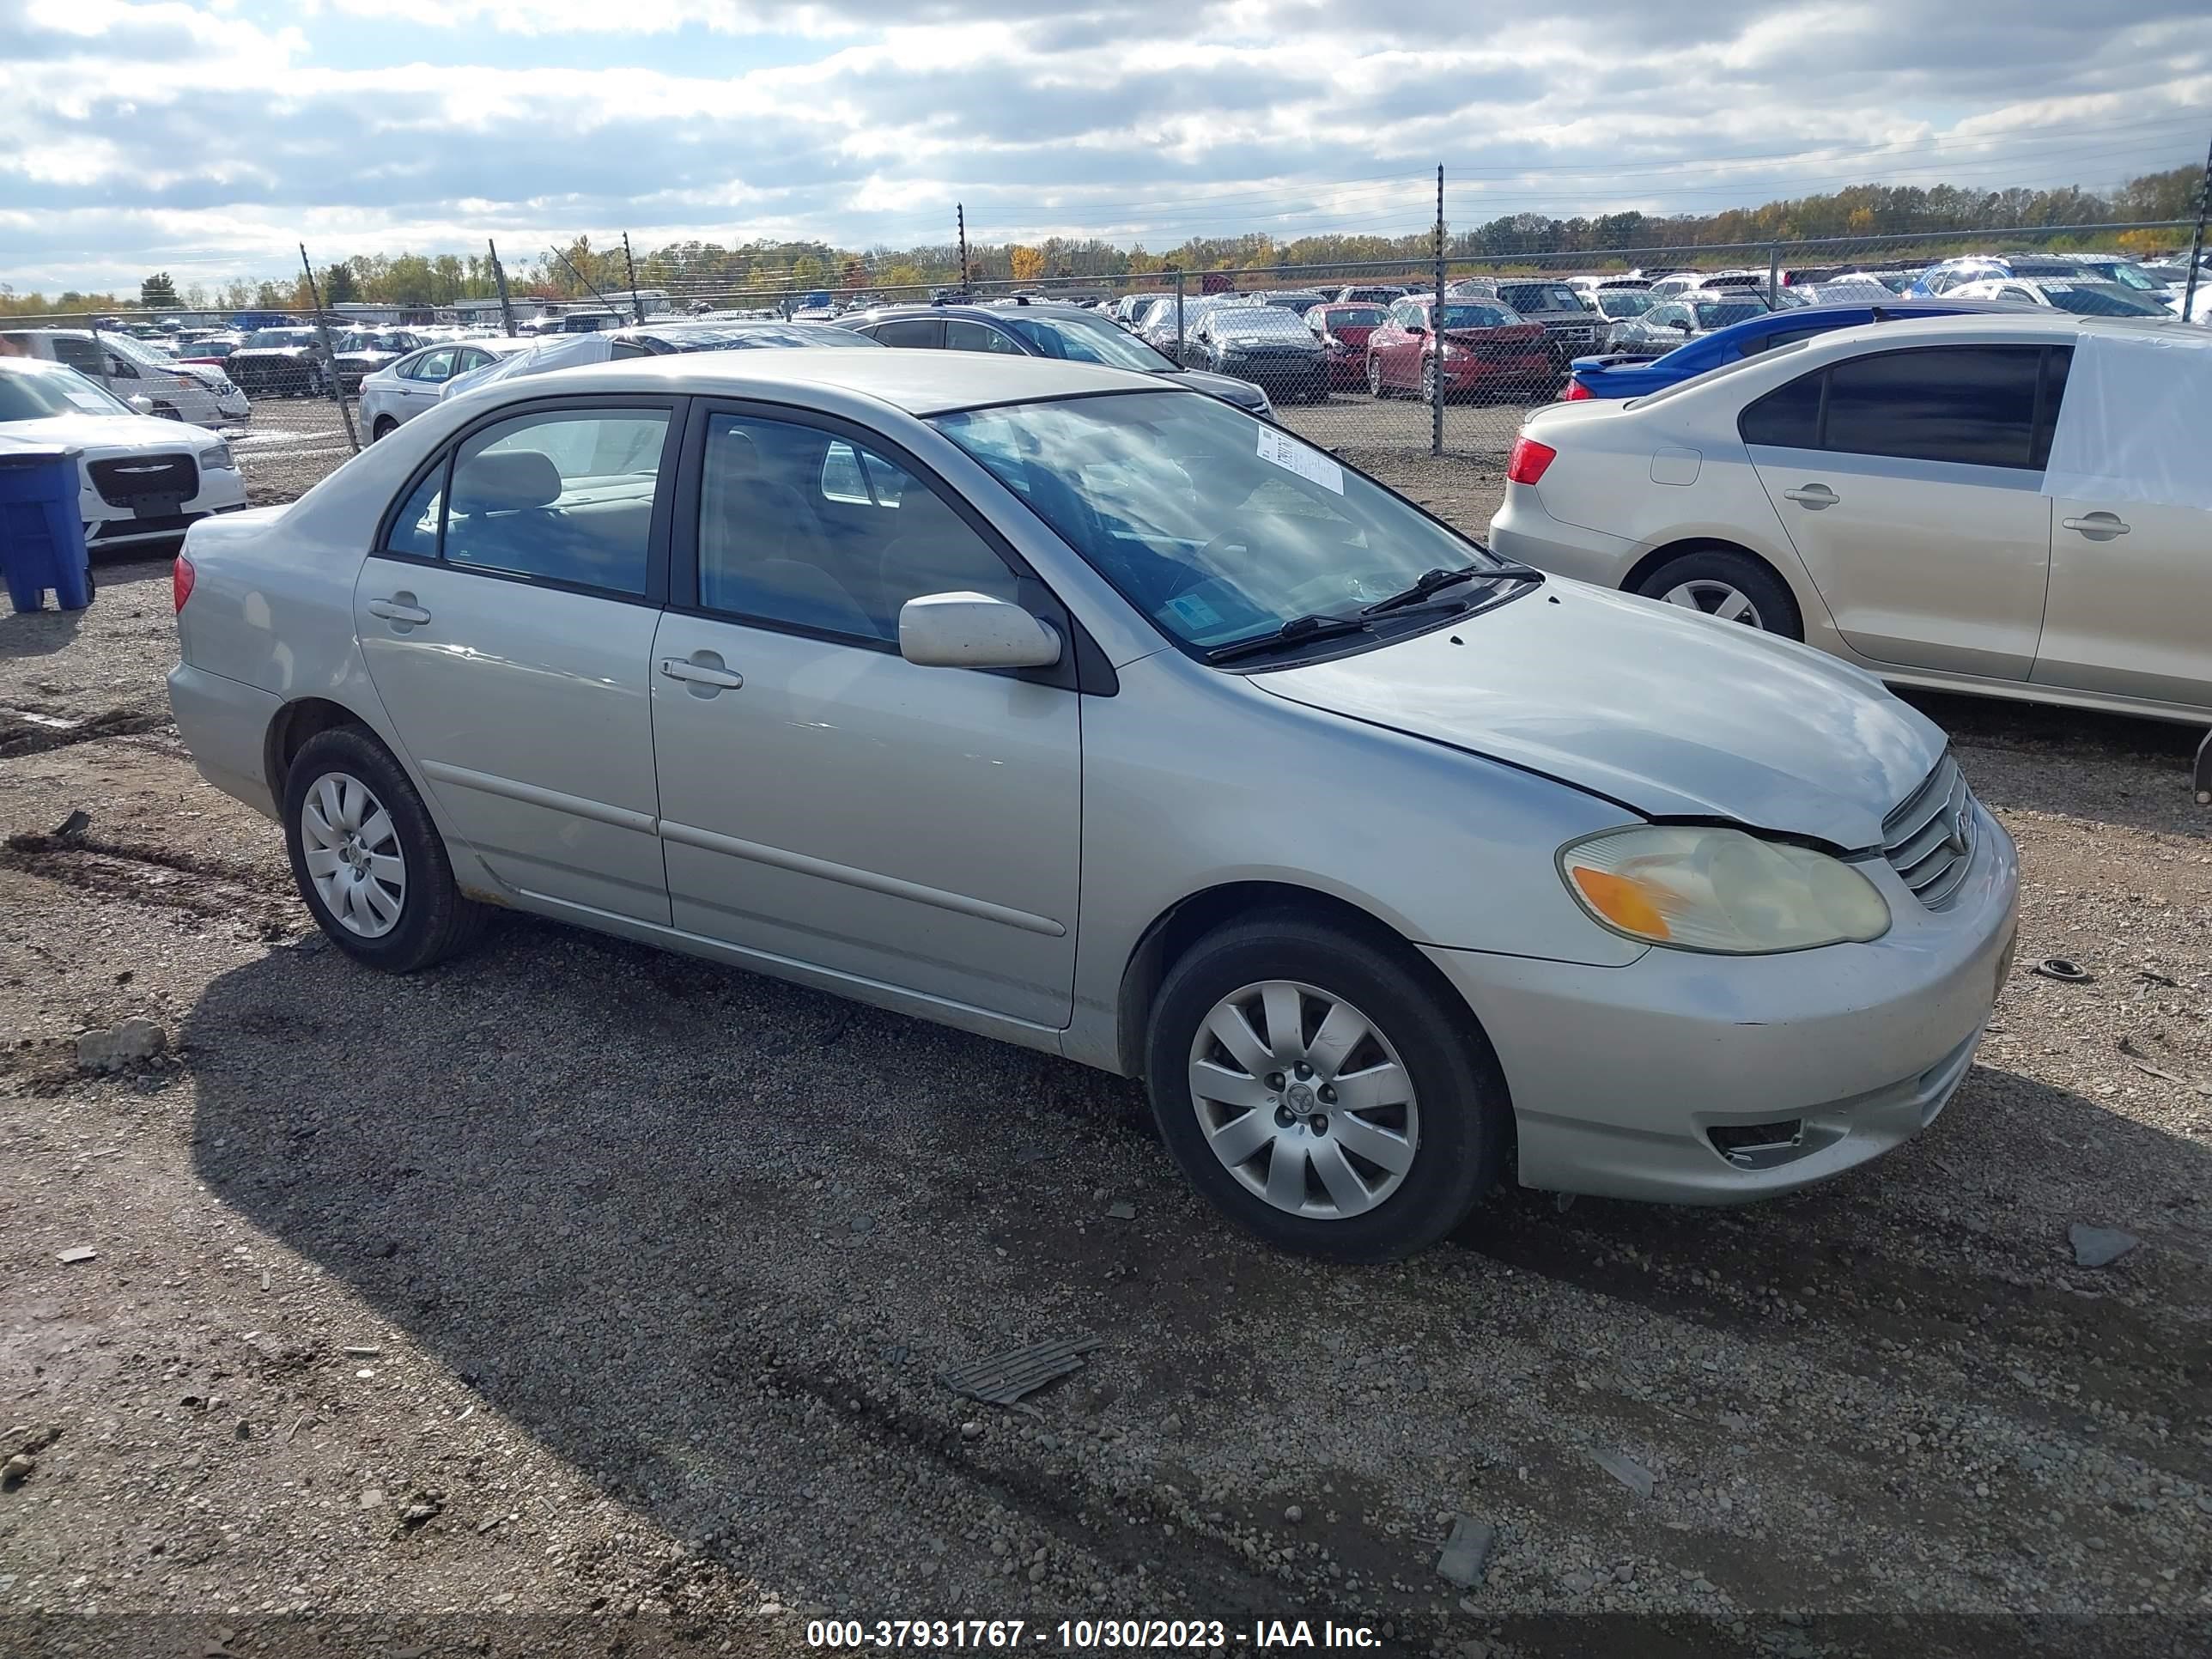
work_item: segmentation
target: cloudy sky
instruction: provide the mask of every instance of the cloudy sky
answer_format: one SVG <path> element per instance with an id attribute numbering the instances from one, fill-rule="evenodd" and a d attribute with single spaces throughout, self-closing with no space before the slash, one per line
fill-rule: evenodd
<path id="1" fill-rule="evenodd" d="M 642 243 L 812 234 L 849 246 L 949 240 L 956 200 L 981 240 L 1088 233 L 1160 247 L 1198 232 L 1424 229 L 1436 163 L 1448 166 L 1454 223 L 1510 214 L 1711 209 L 1863 182 L 2109 185 L 2136 173 L 2202 161 L 2212 130 L 2212 9 L 2204 0 L 2011 0 L 1999 7 L 1899 0 L 1687 5 L 1658 0 L 0 0 L 0 280 L 21 290 L 128 286 L 157 266 L 185 283 L 284 274 L 304 240 L 319 264 L 359 252 L 478 252 L 489 234 L 514 262 L 580 233 Z"/>

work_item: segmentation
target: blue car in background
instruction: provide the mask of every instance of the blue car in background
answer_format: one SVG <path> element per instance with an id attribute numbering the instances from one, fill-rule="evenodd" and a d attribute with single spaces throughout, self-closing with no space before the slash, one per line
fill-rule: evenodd
<path id="1" fill-rule="evenodd" d="M 2005 309 L 1994 302 L 1902 299 L 1890 303 L 1818 305 L 1766 313 L 1694 338 L 1659 357 L 1646 359 L 1596 356 L 1573 359 L 1562 401 L 1634 398 L 1648 395 L 1735 361 L 1834 330 L 1903 319 Z"/>

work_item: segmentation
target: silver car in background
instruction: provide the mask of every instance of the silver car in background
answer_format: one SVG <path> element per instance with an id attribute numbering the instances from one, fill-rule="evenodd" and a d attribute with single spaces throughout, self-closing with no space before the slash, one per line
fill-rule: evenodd
<path id="1" fill-rule="evenodd" d="M 489 337 L 463 341 L 444 340 L 431 343 L 363 377 L 360 384 L 360 424 L 371 441 L 380 440 L 417 415 L 436 405 L 447 383 L 538 345 L 535 339 Z"/>
<path id="2" fill-rule="evenodd" d="M 1890 320 L 1787 343 L 1639 400 L 1563 404 L 1535 412 L 1524 426 L 1490 538 L 1497 551 L 1543 568 L 1806 641 L 1895 683 L 2192 721 L 2212 720 L 2212 472 L 2203 458 L 2212 417 L 2212 333 L 2173 319 L 2104 319 L 2025 307 L 1997 313 Z"/>
<path id="3" fill-rule="evenodd" d="M 196 528 L 181 559 L 174 715 L 204 776 L 280 822 L 303 901 L 333 942 L 369 967 L 411 971 L 457 949 L 501 905 L 764 972 L 1146 1080 L 1165 1142 L 1196 1187 L 1237 1220 L 1280 1245 L 1346 1260 L 1391 1258 L 1441 1238 L 1493 1184 L 1717 1204 L 1790 1191 L 1874 1158 L 1928 1125 L 1967 1072 L 2013 940 L 2017 870 L 2006 834 L 1972 796 L 1937 728 L 1864 675 L 1802 647 L 1504 562 L 1327 453 L 1206 395 L 1091 364 L 962 352 L 801 349 L 654 357 L 502 382 L 446 402 L 349 462 L 295 504 Z"/>

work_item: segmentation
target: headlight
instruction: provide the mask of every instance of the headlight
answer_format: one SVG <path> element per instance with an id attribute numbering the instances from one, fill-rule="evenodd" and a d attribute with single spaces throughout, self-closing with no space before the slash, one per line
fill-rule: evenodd
<path id="1" fill-rule="evenodd" d="M 232 451 L 227 441 L 220 441 L 202 451 L 200 463 L 203 470 L 235 471 L 236 465 Z"/>
<path id="2" fill-rule="evenodd" d="M 1565 846 L 1558 856 L 1563 878 L 1582 907 L 1604 927 L 1629 937 L 1678 949 L 1724 954 L 1783 952 L 1878 938 L 1891 926 L 1887 904 L 1869 880 L 1852 866 L 1826 854 L 1729 829 L 1654 825 L 1606 832 Z"/>

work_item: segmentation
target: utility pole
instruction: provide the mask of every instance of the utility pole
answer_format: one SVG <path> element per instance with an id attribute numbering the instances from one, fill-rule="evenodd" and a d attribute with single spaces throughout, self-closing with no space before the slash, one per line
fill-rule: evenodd
<path id="1" fill-rule="evenodd" d="M 495 243 L 488 238 L 488 249 L 501 306 L 505 333 L 507 337 L 515 337 L 516 331 L 507 281 L 502 265 L 496 252 Z"/>
<path id="2" fill-rule="evenodd" d="M 638 293 L 635 270 L 627 230 L 623 233 L 623 242 L 635 321 L 641 325 L 645 319 L 641 300 Z"/>
<path id="3" fill-rule="evenodd" d="M 1437 457 L 1443 453 L 1443 404 L 1445 392 L 1443 365 L 1446 271 L 1444 204 L 1444 167 L 1439 163 L 1437 171 L 1436 212 L 1433 234 L 1435 269 L 1434 295 L 1430 337 L 1427 343 L 1432 352 L 1431 454 Z"/>
<path id="4" fill-rule="evenodd" d="M 2208 148 L 2206 169 L 2199 185 L 2195 217 L 2196 221 L 2181 313 L 2185 320 L 2191 318 L 2194 298 L 2200 281 L 2199 263 L 2203 252 L 2208 208 L 2212 206 L 2212 148 Z"/>
<path id="5" fill-rule="evenodd" d="M 303 243 L 299 246 L 314 310 L 330 394 L 337 405 L 351 450 L 357 454 L 361 448 L 347 404 L 319 289 Z"/>
<path id="6" fill-rule="evenodd" d="M 969 283 L 969 255 L 964 225 L 964 204 L 956 204 L 956 213 L 960 278 L 960 293 L 962 300 L 967 299 Z"/>

